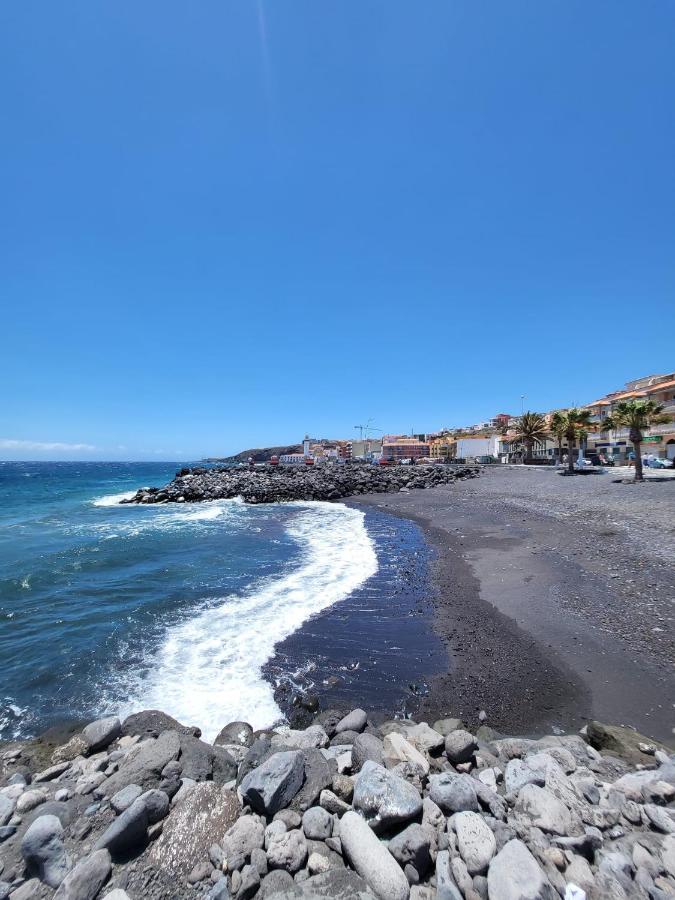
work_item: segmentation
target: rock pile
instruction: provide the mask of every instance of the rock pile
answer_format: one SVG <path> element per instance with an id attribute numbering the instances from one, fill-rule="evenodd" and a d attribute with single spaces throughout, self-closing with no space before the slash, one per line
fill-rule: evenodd
<path id="1" fill-rule="evenodd" d="M 322 712 L 308 729 L 257 731 L 242 721 L 225 726 L 212 745 L 200 740 L 200 732 L 156 711 L 96 721 L 54 751 L 46 766 L 38 770 L 40 742 L 16 744 L 0 753 L 0 898 L 71 900 L 171 900 L 193 896 L 213 900 L 332 898 L 368 900 L 530 900 L 624 898 L 667 900 L 675 895 L 675 756 L 629 731 L 593 724 L 585 735 L 551 736 L 536 740 L 502 737 L 483 724 L 473 734 L 457 719 L 442 719 L 432 725 L 397 719 L 375 725 L 363 710 Z"/>
<path id="2" fill-rule="evenodd" d="M 210 469 L 198 468 L 181 470 L 169 484 L 162 488 L 143 488 L 123 503 L 156 503 L 204 501 L 240 497 L 247 503 L 253 504 L 302 500 L 336 500 L 358 494 L 406 491 L 412 489 L 423 489 L 451 483 L 460 478 L 473 478 L 479 474 L 479 467 L 427 465 L 384 467 L 353 463 L 344 465 L 337 464 L 312 467 L 290 467 L 268 465 L 257 469 L 224 468 Z"/>

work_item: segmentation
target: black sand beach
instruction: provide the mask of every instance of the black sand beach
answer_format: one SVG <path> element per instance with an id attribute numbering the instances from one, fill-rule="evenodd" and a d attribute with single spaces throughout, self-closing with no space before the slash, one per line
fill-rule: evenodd
<path id="1" fill-rule="evenodd" d="M 366 511 L 366 526 L 376 548 L 379 566 L 378 573 L 343 601 L 314 616 L 297 631 L 278 644 L 274 656 L 264 667 L 265 676 L 275 685 L 275 698 L 291 721 L 301 723 L 309 716 L 305 707 L 292 705 L 301 697 L 310 702 L 313 696 L 319 696 L 322 708 L 347 708 L 363 703 L 387 717 L 408 715 L 419 708 L 420 700 L 429 693 L 431 679 L 447 670 L 447 654 L 444 641 L 434 628 L 436 606 L 432 586 L 430 566 L 433 551 L 418 523 L 368 507 Z"/>
<path id="2" fill-rule="evenodd" d="M 465 716 L 471 722 L 483 708 L 492 727 L 515 733 L 577 729 L 591 718 L 629 725 L 663 740 L 673 739 L 675 680 L 673 672 L 673 604 L 675 596 L 675 566 L 668 554 L 675 517 L 675 482 L 636 486 L 612 483 L 611 476 L 565 479 L 550 470 L 487 468 L 481 478 L 427 491 L 353 498 L 349 503 L 370 505 L 420 523 L 436 553 L 432 565 L 437 632 L 446 642 L 449 654 L 448 671 L 431 679 L 429 694 L 421 700 L 418 720 L 448 714 Z"/>

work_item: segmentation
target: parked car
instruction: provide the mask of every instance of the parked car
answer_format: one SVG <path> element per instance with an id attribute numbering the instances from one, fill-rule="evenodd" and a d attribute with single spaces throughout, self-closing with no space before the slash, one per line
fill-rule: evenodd
<path id="1" fill-rule="evenodd" d="M 661 469 L 670 468 L 669 463 L 667 460 L 655 457 L 652 457 L 646 464 L 648 467 Z"/>

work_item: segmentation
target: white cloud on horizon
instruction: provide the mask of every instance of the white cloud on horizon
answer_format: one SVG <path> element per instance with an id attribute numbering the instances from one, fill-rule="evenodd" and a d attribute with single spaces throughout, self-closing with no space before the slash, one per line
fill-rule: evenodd
<path id="1" fill-rule="evenodd" d="M 45 452 L 66 452 L 81 451 L 92 452 L 99 449 L 93 445 L 82 443 L 47 442 L 0 438 L 0 450 L 11 450 Z"/>

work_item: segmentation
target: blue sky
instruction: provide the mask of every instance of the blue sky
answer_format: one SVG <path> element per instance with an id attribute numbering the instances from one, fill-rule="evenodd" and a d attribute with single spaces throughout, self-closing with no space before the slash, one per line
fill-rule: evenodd
<path id="1" fill-rule="evenodd" d="M 675 4 L 658 2 L 593 1 L 341 0 L 60 1 L 6 0 L 0 7 L 0 178 L 0 289 L 2 296 L 0 458 L 194 458 L 315 435 L 348 436 L 369 416 L 385 431 L 431 430 L 521 408 L 540 409 L 585 402 L 643 374 L 675 369 L 675 67 Z"/>

